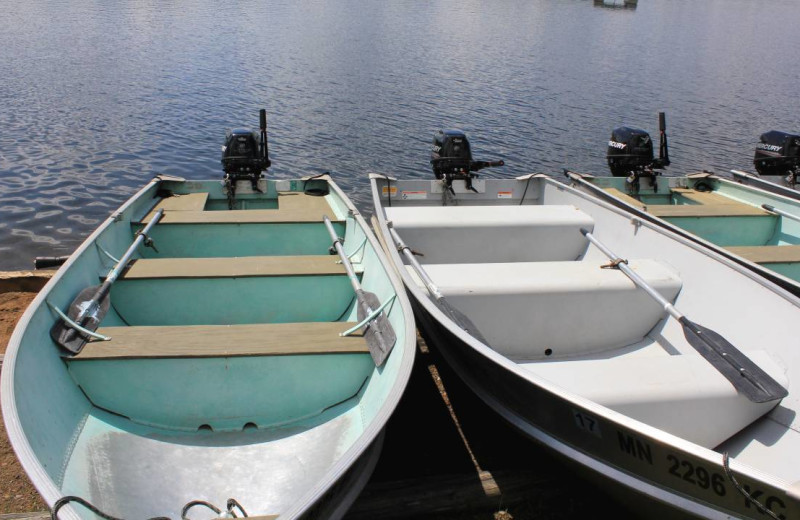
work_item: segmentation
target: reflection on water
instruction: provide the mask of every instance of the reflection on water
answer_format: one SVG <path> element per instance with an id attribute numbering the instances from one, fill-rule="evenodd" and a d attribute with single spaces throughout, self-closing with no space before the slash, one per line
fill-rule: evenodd
<path id="1" fill-rule="evenodd" d="M 535 171 L 558 173 L 564 167 L 606 175 L 605 148 L 611 129 L 625 124 L 650 129 L 657 110 L 668 112 L 673 174 L 699 169 L 749 168 L 757 137 L 768 129 L 800 130 L 796 109 L 798 66 L 796 19 L 800 19 L 800 3 L 790 0 L 760 3 L 749 0 L 642 1 L 636 10 L 597 9 L 587 0 L 542 0 L 405 2 L 322 1 L 152 2 L 54 0 L 7 3 L 0 18 L 0 225 L 0 269 L 31 267 L 32 256 L 69 254 L 94 227 L 157 172 L 202 179 L 220 175 L 219 153 L 226 127 L 258 125 L 257 109 L 268 108 L 274 177 L 291 177 L 330 171 L 361 208 L 369 210 L 366 172 L 379 171 L 401 176 L 429 176 L 428 147 L 434 130 L 452 126 L 468 132 L 476 156 L 504 158 L 508 166 L 488 171 L 486 176 L 517 175 Z"/>

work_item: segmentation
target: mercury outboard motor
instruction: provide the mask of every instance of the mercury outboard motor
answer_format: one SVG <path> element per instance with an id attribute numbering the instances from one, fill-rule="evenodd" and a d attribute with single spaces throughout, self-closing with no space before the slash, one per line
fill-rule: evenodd
<path id="1" fill-rule="evenodd" d="M 792 185 L 796 184 L 800 175 L 800 135 L 795 135 L 773 130 L 760 135 L 760 142 L 756 147 L 754 158 L 754 165 L 759 175 L 776 175 L 785 176 L 785 180 Z"/>
<path id="2" fill-rule="evenodd" d="M 613 176 L 622 177 L 627 177 L 632 192 L 638 192 L 640 177 L 650 177 L 651 185 L 655 190 L 656 186 L 654 177 L 660 173 L 654 170 L 662 169 L 670 164 L 667 141 L 665 116 L 665 112 L 659 112 L 660 139 L 659 158 L 655 159 L 652 140 L 649 134 L 645 130 L 627 127 L 621 127 L 613 130 L 608 144 L 607 159 L 609 167 Z"/>
<path id="3" fill-rule="evenodd" d="M 260 133 L 246 129 L 235 129 L 227 132 L 225 144 L 222 148 L 222 156 L 221 161 L 225 175 L 224 179 L 229 203 L 229 209 L 233 209 L 235 205 L 235 199 L 236 183 L 243 180 L 250 181 L 254 191 L 261 192 L 258 186 L 258 181 L 263 177 L 262 172 L 271 166 L 268 153 L 266 110 L 262 109 L 260 113 Z"/>
<path id="4" fill-rule="evenodd" d="M 452 184 L 453 180 L 458 179 L 465 180 L 467 188 L 473 191 L 477 191 L 472 185 L 472 180 L 478 176 L 475 172 L 488 167 L 504 166 L 504 161 L 476 161 L 472 160 L 471 148 L 465 134 L 461 130 L 452 129 L 448 130 L 441 130 L 434 135 L 430 162 L 436 179 L 443 179 L 449 191 L 453 193 Z"/>

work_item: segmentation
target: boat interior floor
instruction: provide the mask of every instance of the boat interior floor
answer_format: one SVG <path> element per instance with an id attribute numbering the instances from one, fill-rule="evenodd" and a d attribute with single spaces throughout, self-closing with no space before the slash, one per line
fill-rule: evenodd
<path id="1" fill-rule="evenodd" d="M 386 208 L 387 217 L 409 247 L 425 254 L 419 258 L 426 271 L 450 304 L 471 318 L 491 347 L 532 375 L 640 421 L 711 449 L 728 440 L 733 450 L 737 436 L 747 440 L 748 427 L 767 413 L 769 417 L 757 425 L 768 438 L 771 423 L 782 432 L 782 442 L 800 443 L 800 437 L 791 427 L 793 419 L 775 422 L 783 407 L 776 408 L 777 401 L 753 404 L 685 341 L 681 326 L 619 270 L 606 268 L 609 261 L 580 234 L 580 229 L 594 229 L 593 218 L 572 206 L 406 207 Z M 684 285 L 679 272 L 666 262 L 645 258 L 628 258 L 627 264 L 668 301 L 676 302 Z M 772 219 L 766 212 L 735 201 L 725 202 L 716 195 L 690 191 L 680 193 L 690 201 L 678 207 L 687 212 L 710 206 L 718 213 Z M 786 388 L 789 383 L 782 366 L 765 350 L 747 350 L 747 355 Z M 423 283 L 411 266 L 405 266 L 410 277 L 423 289 Z M 555 257 L 544 257 L 541 251 L 556 243 Z M 799 470 L 786 473 L 800 481 Z"/>
<path id="2" fill-rule="evenodd" d="M 363 429 L 361 409 L 354 400 L 339 405 L 310 420 L 282 427 L 265 429 L 247 428 L 234 432 L 218 432 L 203 430 L 193 433 L 179 432 L 138 425 L 94 408 L 76 435 L 72 452 L 63 470 L 62 489 L 65 495 L 82 496 L 110 515 L 137 518 L 178 515 L 189 499 L 205 500 L 218 505 L 225 504 L 228 498 L 234 498 L 252 515 L 279 514 L 296 501 L 304 490 L 311 489 L 343 454 Z"/>

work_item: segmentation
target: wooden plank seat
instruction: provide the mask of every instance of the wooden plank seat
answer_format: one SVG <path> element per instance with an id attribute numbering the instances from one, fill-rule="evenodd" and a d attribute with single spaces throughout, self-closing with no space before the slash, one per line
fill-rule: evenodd
<path id="1" fill-rule="evenodd" d="M 110 341 L 90 341 L 77 356 L 65 359 L 70 374 L 93 405 L 142 424 L 170 429 L 194 431 L 210 426 L 215 431 L 238 431 L 250 424 L 265 427 L 285 425 L 317 415 L 356 396 L 375 367 L 363 335 L 343 337 L 339 334 L 355 324 L 348 322 L 301 322 L 293 323 L 222 325 L 100 327 L 99 332 L 111 336 Z"/>
<path id="2" fill-rule="evenodd" d="M 566 389 L 635 419 L 706 447 L 713 448 L 771 410 L 779 402 L 754 403 L 741 394 L 707 361 L 698 354 L 692 352 L 684 355 L 634 356 L 622 356 L 603 359 L 521 363 L 523 367 Z M 784 386 L 788 387 L 789 382 L 781 365 L 764 350 L 746 351 L 747 356 Z"/>
<path id="3" fill-rule="evenodd" d="M 184 258 L 138 259 L 132 262 L 121 278 L 125 280 L 164 278 L 203 278 L 293 276 L 347 275 L 342 263 L 337 263 L 338 257 L 329 255 L 301 255 L 299 256 L 262 256 L 219 258 Z M 358 274 L 362 272 L 364 268 L 355 263 L 354 268 Z"/>
<path id="4" fill-rule="evenodd" d="M 165 213 L 171 211 L 202 211 L 205 207 L 209 194 L 207 193 L 191 193 L 187 194 L 176 194 L 163 199 L 153 208 L 152 212 L 156 212 L 161 209 L 164 209 Z"/>
<path id="5" fill-rule="evenodd" d="M 360 333 L 345 337 L 338 335 L 353 326 L 356 322 L 305 322 L 293 323 L 231 325 L 157 326 L 100 327 L 97 332 L 112 338 L 108 341 L 94 341 L 87 343 L 80 353 L 67 359 L 69 363 L 91 360 L 158 358 L 192 358 L 326 354 L 340 354 L 369 353 L 365 339 Z"/>
<path id="6" fill-rule="evenodd" d="M 307 195 L 303 193 L 292 192 L 278 194 L 278 209 L 224 210 L 183 209 L 177 210 L 167 207 L 159 224 L 242 224 L 265 223 L 295 223 L 322 222 L 322 215 L 328 215 L 333 221 L 337 221 L 336 215 L 325 197 Z M 140 223 L 146 224 L 157 210 L 157 205 Z M 159 203 L 166 203 L 174 196 Z"/>
<path id="7" fill-rule="evenodd" d="M 774 245 L 770 246 L 733 246 L 725 248 L 731 252 L 755 263 L 761 264 L 778 263 L 793 263 L 800 262 L 800 245 Z"/>
<path id="8" fill-rule="evenodd" d="M 656 216 L 664 218 L 677 217 L 738 217 L 742 216 L 757 217 L 767 217 L 774 218 L 771 214 L 758 207 L 743 203 L 712 192 L 703 192 L 688 188 L 671 188 L 671 192 L 695 203 L 693 204 L 661 205 L 648 205 L 645 210 Z"/>
<path id="9" fill-rule="evenodd" d="M 730 204 L 725 204 L 698 204 L 676 205 L 648 205 L 646 209 L 648 213 L 662 218 L 679 217 L 761 217 L 773 219 L 775 217 L 762 209 L 742 203 Z"/>
<path id="10" fill-rule="evenodd" d="M 638 209 L 646 210 L 646 205 L 642 201 L 638 200 L 631 196 L 613 187 L 608 188 L 604 188 L 604 192 L 605 191 L 614 197 Z"/>

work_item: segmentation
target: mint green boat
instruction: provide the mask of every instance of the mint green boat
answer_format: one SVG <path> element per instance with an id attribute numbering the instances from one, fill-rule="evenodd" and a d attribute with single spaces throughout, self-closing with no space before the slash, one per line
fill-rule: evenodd
<path id="1" fill-rule="evenodd" d="M 574 187 L 599 197 L 703 245 L 767 278 L 793 293 L 800 296 L 800 200 L 781 195 L 704 172 L 681 177 L 643 176 L 634 183 L 630 183 L 626 177 L 603 177 L 567 172 Z"/>
<path id="2" fill-rule="evenodd" d="M 163 177 L 154 179 L 108 218 L 61 267 L 23 316 L 9 343 L 2 373 L 2 409 L 11 442 L 26 472 L 49 506 L 59 506 L 61 518 L 97 518 L 81 501 L 117 518 L 182 517 L 206 518 L 209 511 L 187 511 L 202 504 L 270 518 L 340 518 L 364 486 L 379 455 L 383 431 L 409 380 L 416 340 L 413 317 L 405 292 L 360 213 L 328 176 L 296 180 L 265 180 L 258 174 L 248 179 L 227 176 L 226 181 L 194 181 Z"/>

